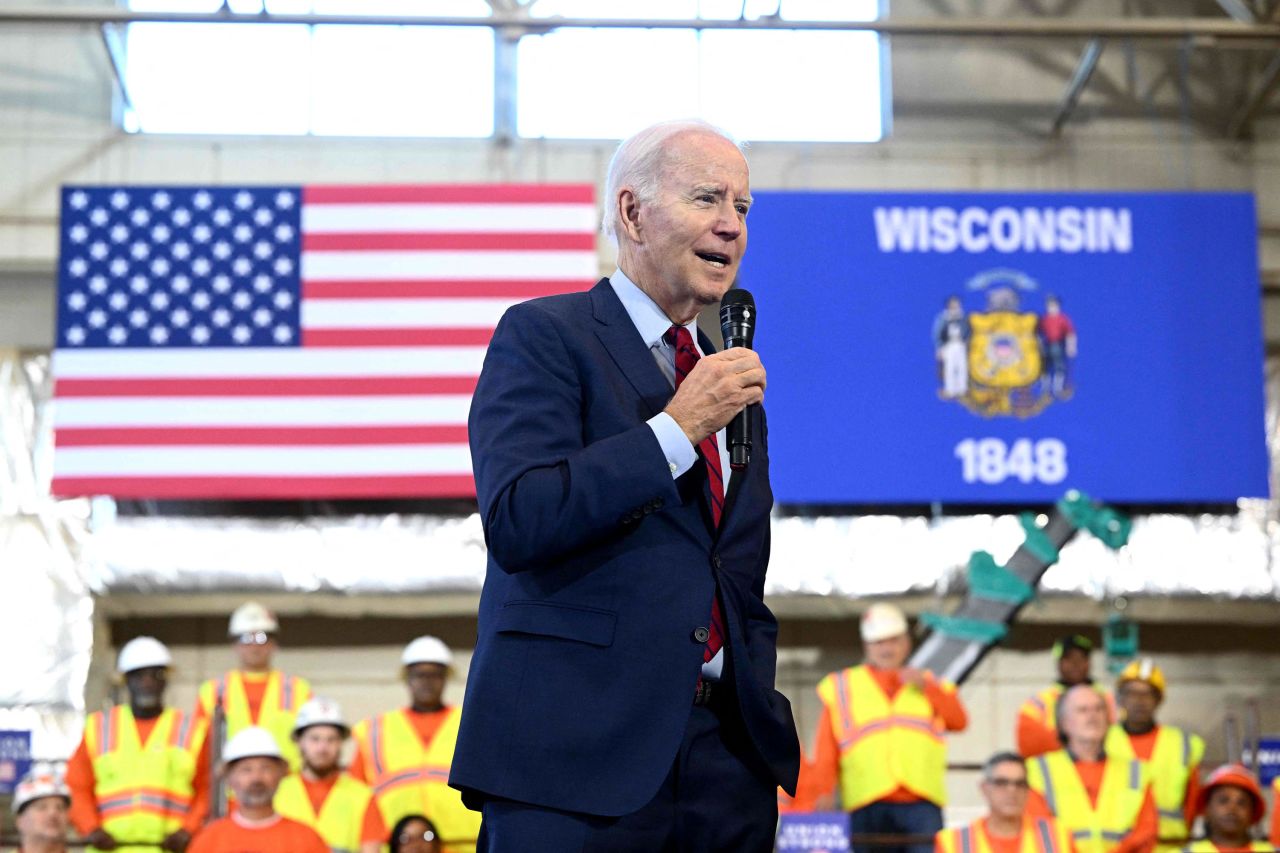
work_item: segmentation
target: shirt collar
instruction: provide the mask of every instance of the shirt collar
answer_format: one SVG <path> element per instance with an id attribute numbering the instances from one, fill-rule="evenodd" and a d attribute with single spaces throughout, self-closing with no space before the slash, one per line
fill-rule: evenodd
<path id="1" fill-rule="evenodd" d="M 662 343 L 663 337 L 674 324 L 652 298 L 638 287 L 619 267 L 609 278 L 610 283 L 630 318 L 648 347 L 652 348 Z M 685 324 L 699 350 L 695 319 Z"/>

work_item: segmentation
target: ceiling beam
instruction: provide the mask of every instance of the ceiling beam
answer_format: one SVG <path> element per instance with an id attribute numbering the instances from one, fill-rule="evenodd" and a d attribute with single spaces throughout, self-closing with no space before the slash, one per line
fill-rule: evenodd
<path id="1" fill-rule="evenodd" d="M 1050 135 L 1055 137 L 1060 136 L 1063 127 L 1073 112 L 1084 89 L 1093 75 L 1103 51 L 1105 42 L 1099 38 L 1094 38 L 1088 42 L 1079 60 L 1070 80 L 1059 109 L 1052 122 Z"/>
<path id="2" fill-rule="evenodd" d="M 1125 38 L 1141 41 L 1180 41 L 1191 39 L 1280 43 L 1280 23 L 1266 22 L 1247 23 L 1219 18 L 993 18 L 880 19 L 867 21 L 788 21 L 773 17 L 752 20 L 668 19 L 599 19 L 575 17 L 529 18 L 523 9 L 484 17 L 454 17 L 419 15 L 392 16 L 288 14 L 212 12 L 144 11 L 115 7 L 6 7 L 0 8 L 0 24 L 71 26 L 141 23 L 245 23 L 295 25 L 451 26 L 496 28 L 517 27 L 529 32 L 544 32 L 564 27 L 723 30 L 832 30 L 873 32 L 893 36 L 1053 39 Z"/>

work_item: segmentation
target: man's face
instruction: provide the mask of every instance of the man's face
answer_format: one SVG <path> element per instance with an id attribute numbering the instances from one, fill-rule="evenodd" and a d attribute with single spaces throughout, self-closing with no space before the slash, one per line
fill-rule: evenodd
<path id="1" fill-rule="evenodd" d="M 440 704 L 447 676 L 447 667 L 436 663 L 416 663 L 405 668 L 405 679 L 413 705 L 421 707 L 433 707 Z"/>
<path id="2" fill-rule="evenodd" d="M 1100 694 L 1090 686 L 1078 686 L 1070 689 L 1062 702 L 1062 714 L 1059 725 L 1068 738 L 1077 738 L 1084 741 L 1099 741 L 1104 737 L 1109 724 L 1106 702 Z"/>
<path id="3" fill-rule="evenodd" d="M 1071 648 L 1066 650 L 1058 662 L 1059 681 L 1068 686 L 1085 683 L 1090 678 L 1090 657 L 1085 651 L 1075 648 Z"/>
<path id="4" fill-rule="evenodd" d="M 747 243 L 746 214 L 750 203 L 749 176 L 745 158 L 730 141 L 706 132 L 687 132 L 670 139 L 655 198 L 640 203 L 638 214 L 641 227 L 636 255 L 642 265 L 641 277 L 652 276 L 655 284 L 676 298 L 691 298 L 704 306 L 719 301 L 735 281 Z"/>
<path id="5" fill-rule="evenodd" d="M 278 759 L 262 756 L 254 756 L 237 760 L 230 766 L 227 776 L 228 784 L 234 792 L 237 800 L 247 807 L 258 808 L 270 805 L 285 771 L 285 763 Z"/>
<path id="6" fill-rule="evenodd" d="M 877 669 L 897 669 L 905 663 L 911 651 L 911 642 L 906 633 L 882 640 L 865 644 L 867 662 Z"/>
<path id="7" fill-rule="evenodd" d="M 236 640 L 233 646 L 241 669 L 247 671 L 262 671 L 270 668 L 272 658 L 277 647 L 277 643 L 274 637 L 261 631 L 243 635 Z"/>
<path id="8" fill-rule="evenodd" d="M 1004 819 L 1020 819 L 1024 812 L 1028 796 L 1027 776 L 1025 768 L 1020 762 L 1009 761 L 998 764 L 991 770 L 991 775 L 980 783 L 980 789 L 988 805 L 992 815 Z"/>
<path id="9" fill-rule="evenodd" d="M 163 667 L 147 667 L 126 673 L 125 681 L 132 706 L 145 711 L 157 710 L 163 708 L 163 697 L 167 681 L 167 669 Z"/>
<path id="10" fill-rule="evenodd" d="M 1126 681 L 1119 689 L 1117 699 L 1127 721 L 1136 727 L 1145 728 L 1153 724 L 1155 720 L 1155 712 L 1161 701 L 1160 694 L 1150 684 L 1140 681 Z"/>
<path id="11" fill-rule="evenodd" d="M 40 798 L 28 803 L 16 818 L 16 826 L 24 842 L 49 842 L 65 839 L 68 825 L 68 807 L 66 801 L 57 796 Z"/>
<path id="12" fill-rule="evenodd" d="M 1241 788 L 1233 785 L 1221 785 L 1214 788 L 1210 793 L 1206 804 L 1205 815 L 1206 828 L 1211 832 L 1223 835 L 1245 835 L 1252 825 L 1254 804 L 1248 792 Z"/>
<path id="13" fill-rule="evenodd" d="M 343 733 L 337 727 L 329 725 L 312 725 L 303 730 L 297 739 L 304 763 L 317 775 L 324 776 L 336 769 L 340 756 L 344 738 Z"/>

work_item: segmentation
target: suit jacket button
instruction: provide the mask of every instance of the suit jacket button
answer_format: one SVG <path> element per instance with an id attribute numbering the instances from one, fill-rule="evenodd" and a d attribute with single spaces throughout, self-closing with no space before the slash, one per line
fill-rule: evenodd
<path id="1" fill-rule="evenodd" d="M 710 632 L 708 628 L 704 627 L 697 627 L 692 633 L 692 637 L 694 641 L 700 644 L 705 644 L 710 636 Z"/>
<path id="2" fill-rule="evenodd" d="M 712 564 L 715 569 L 719 570 L 722 566 L 722 562 L 721 558 L 719 554 L 714 554 L 712 557 Z"/>

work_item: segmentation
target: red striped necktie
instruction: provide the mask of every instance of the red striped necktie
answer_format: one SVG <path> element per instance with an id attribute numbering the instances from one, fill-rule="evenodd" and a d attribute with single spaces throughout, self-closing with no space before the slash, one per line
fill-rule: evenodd
<path id="1" fill-rule="evenodd" d="M 721 461 L 716 434 L 712 433 L 701 441 L 698 447 L 706 467 L 713 524 L 718 527 L 722 517 L 724 501 L 724 485 Z M 673 325 L 664 336 L 664 340 L 675 348 L 675 384 L 678 389 L 684 379 L 693 369 L 700 357 L 687 327 Z M 717 595 L 713 599 L 709 636 L 704 651 L 704 662 L 709 662 L 723 645 L 723 617 Z"/>

